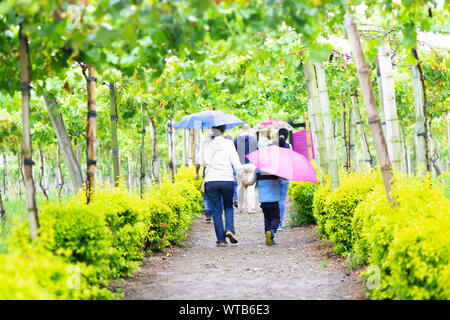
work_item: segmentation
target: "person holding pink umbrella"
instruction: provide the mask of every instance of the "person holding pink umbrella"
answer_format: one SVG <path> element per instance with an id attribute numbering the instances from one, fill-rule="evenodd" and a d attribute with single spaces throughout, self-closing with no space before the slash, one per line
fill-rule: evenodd
<path id="1" fill-rule="evenodd" d="M 292 181 L 304 181 L 317 182 L 317 178 L 316 171 L 308 160 L 302 155 L 287 148 L 281 148 L 275 144 L 267 147 L 260 149 L 246 156 L 257 168 L 256 174 L 252 180 L 244 182 L 247 185 L 252 185 L 256 182 L 258 186 L 258 195 L 264 215 L 265 225 L 266 244 L 270 245 L 274 244 L 274 236 L 279 226 L 280 220 L 279 202 L 280 200 L 280 177 Z"/>
<path id="2" fill-rule="evenodd" d="M 264 172 L 257 169 L 254 176 L 248 181 L 242 182 L 247 186 L 252 186 L 256 182 L 258 189 L 258 197 L 264 216 L 265 243 L 269 246 L 275 244 L 274 237 L 280 223 L 280 212 L 279 208 L 280 194 L 280 180 L 278 176 Z"/>

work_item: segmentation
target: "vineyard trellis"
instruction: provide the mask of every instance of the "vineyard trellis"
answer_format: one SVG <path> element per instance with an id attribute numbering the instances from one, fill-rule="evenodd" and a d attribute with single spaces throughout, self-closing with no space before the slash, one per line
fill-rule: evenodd
<path id="1" fill-rule="evenodd" d="M 245 122 L 255 124 L 269 118 L 305 123 L 309 146 L 311 129 L 319 174 L 329 177 L 332 192 L 340 188 L 340 169 L 344 167 L 349 175 L 372 168 L 381 172 L 385 195 L 392 207 L 399 205 L 392 189 L 402 173 L 420 176 L 432 173 L 436 180 L 446 182 L 444 175 L 450 170 L 449 77 L 449 49 L 419 40 L 419 34 L 430 31 L 445 33 L 448 16 L 448 3 L 441 5 L 434 2 L 383 1 L 349 4 L 345 1 L 174 1 L 154 2 L 121 0 L 116 2 L 83 0 L 78 3 L 62 1 L 5 0 L 0 7 L 0 73 L 5 76 L 0 78 L 0 150 L 3 176 L 0 192 L 0 218 L 7 223 L 11 198 L 21 198 L 24 190 L 31 241 L 39 236 L 40 201 L 73 196 L 81 189 L 85 190 L 87 204 L 95 203 L 96 192 L 105 189 L 107 181 L 119 189 L 124 185 L 145 200 L 146 195 L 163 183 L 168 173 L 173 183 L 179 168 L 196 164 L 199 144 L 205 139 L 205 132 L 196 129 L 177 131 L 172 125 L 184 115 L 203 110 L 221 110 L 235 114 Z"/>

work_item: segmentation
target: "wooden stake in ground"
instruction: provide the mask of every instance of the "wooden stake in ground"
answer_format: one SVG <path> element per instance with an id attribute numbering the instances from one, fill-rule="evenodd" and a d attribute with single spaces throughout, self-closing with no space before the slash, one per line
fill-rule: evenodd
<path id="1" fill-rule="evenodd" d="M 373 90 L 370 79 L 370 69 L 365 59 L 359 35 L 354 18 L 348 9 L 347 10 L 344 23 L 348 36 L 356 66 L 357 73 L 366 110 L 370 127 L 372 132 L 377 155 L 379 161 L 385 190 L 388 201 L 393 205 L 393 200 L 390 196 L 392 178 L 393 174 L 386 143 L 376 105 Z"/>
<path id="2" fill-rule="evenodd" d="M 40 171 L 39 184 L 44 196 L 45 196 L 46 200 L 49 201 L 49 198 L 44 186 L 43 181 L 45 166 L 45 159 L 42 151 L 40 147 L 39 149 L 40 161 Z"/>
<path id="3" fill-rule="evenodd" d="M 416 155 L 416 164 L 419 168 L 423 168 L 417 173 L 422 174 L 427 173 L 429 167 L 427 159 L 427 151 L 428 147 L 427 138 L 425 127 L 424 103 L 424 100 L 422 84 L 420 78 L 420 74 L 417 66 L 413 65 L 411 67 L 413 90 L 414 97 L 415 117 L 415 136 L 414 136 Z"/>
<path id="4" fill-rule="evenodd" d="M 378 57 L 381 80 L 383 100 L 383 107 L 386 124 L 386 135 L 388 151 L 392 165 L 398 172 L 402 172 L 402 148 L 400 132 L 398 121 L 398 117 L 396 105 L 395 92 L 395 87 L 392 63 L 390 55 L 390 51 L 389 44 L 386 42 L 379 47 L 379 53 Z"/>
<path id="5" fill-rule="evenodd" d="M 372 154 L 371 154 L 364 127 L 364 123 L 362 119 L 360 111 L 355 101 L 355 112 L 359 136 L 360 138 L 361 149 L 363 156 L 364 168 L 369 162 L 371 166 L 373 168 L 374 168 L 373 159 Z M 355 100 L 356 100 L 356 94 L 355 96 Z"/>
<path id="6" fill-rule="evenodd" d="M 96 118 L 97 114 L 96 109 L 96 72 L 92 65 L 88 64 L 83 70 L 87 83 L 88 98 L 87 111 L 86 143 L 87 174 L 86 179 L 86 195 L 88 204 L 93 201 L 94 197 L 95 187 L 96 159 Z M 88 76 L 85 72 L 87 68 Z"/>
<path id="7" fill-rule="evenodd" d="M 57 107 L 58 103 L 56 99 L 51 98 L 45 93 L 43 97 L 46 105 L 47 111 L 51 121 L 53 129 L 57 138 L 58 145 L 62 151 L 63 155 L 71 180 L 73 187 L 77 190 L 82 187 L 83 182 L 83 178 L 81 168 L 81 163 L 77 159 L 72 146 L 71 140 L 67 132 L 62 116 Z"/>
<path id="8" fill-rule="evenodd" d="M 7 174 L 8 168 L 8 164 L 7 157 L 5 153 L 3 153 L 3 160 L 4 164 L 3 173 L 3 191 L 5 195 L 5 199 L 7 202 L 8 198 L 7 191 L 8 189 L 7 182 L 8 172 Z"/>
<path id="9" fill-rule="evenodd" d="M 356 157 L 356 143 L 355 134 L 356 124 L 355 103 L 354 96 L 351 96 L 352 107 L 351 108 L 349 112 L 348 133 L 348 161 L 349 165 L 352 170 L 357 170 Z"/>
<path id="10" fill-rule="evenodd" d="M 119 151 L 117 133 L 117 125 L 118 121 L 117 106 L 116 93 L 114 83 L 110 81 L 109 85 L 110 93 L 110 112 L 111 134 L 112 160 L 114 181 L 114 186 L 118 188 L 119 182 L 120 173 L 119 158 Z"/>
<path id="11" fill-rule="evenodd" d="M 378 89 L 379 105 L 379 109 L 381 120 L 382 127 L 384 135 L 386 136 L 386 125 L 384 112 L 383 95 L 382 85 L 381 80 L 381 76 L 379 62 L 379 58 L 378 55 L 375 61 L 376 62 L 377 74 L 377 83 Z"/>
<path id="12" fill-rule="evenodd" d="M 343 147 L 344 154 L 344 158 L 345 162 L 344 166 L 346 169 L 347 172 L 350 168 L 349 154 L 347 134 L 347 124 L 346 126 L 347 120 L 346 121 L 347 115 L 347 113 L 345 109 L 345 104 L 346 103 L 342 102 L 344 109 L 341 113 L 341 126 L 342 140 L 344 148 Z"/>
<path id="13" fill-rule="evenodd" d="M 24 33 L 22 25 L 19 25 L 19 52 L 20 74 L 21 87 L 22 105 L 22 157 L 24 166 L 23 169 L 23 173 L 25 188 L 27 208 L 29 219 L 31 241 L 34 240 L 38 235 L 39 222 L 38 217 L 38 211 L 36 203 L 35 194 L 36 191 L 33 176 L 33 171 L 32 167 L 34 163 L 32 159 L 31 137 L 30 130 L 30 114 L 31 66 L 29 54 L 28 41 L 27 37 Z"/>
<path id="14" fill-rule="evenodd" d="M 169 150 L 168 148 L 169 160 L 169 168 L 172 180 L 172 182 L 175 182 L 175 174 L 174 170 L 175 162 L 175 151 L 174 138 L 173 129 L 172 124 L 173 126 L 173 120 L 169 120 L 166 125 L 167 127 Z"/>
<path id="15" fill-rule="evenodd" d="M 329 173 L 329 169 L 327 153 L 327 149 L 325 141 L 325 137 L 324 128 L 322 117 L 322 113 L 320 105 L 319 97 L 314 68 L 311 63 L 307 63 L 304 68 L 306 85 L 310 102 L 310 107 L 311 109 L 310 116 L 312 120 L 313 128 L 315 139 L 315 151 L 316 149 L 318 154 L 319 160 L 319 165 L 320 169 L 323 173 L 327 174 Z"/>
<path id="16" fill-rule="evenodd" d="M 140 197 L 142 198 L 144 190 L 145 178 L 145 163 L 144 159 L 145 155 L 144 153 L 145 141 L 145 103 L 141 105 L 142 121 L 142 133 L 141 140 L 140 161 Z"/>
<path id="17" fill-rule="evenodd" d="M 2 190 L 0 188 L 0 223 L 1 223 L 5 222 L 6 218 L 6 213 L 3 202 L 2 194 Z"/>
<path id="18" fill-rule="evenodd" d="M 160 177 L 160 163 L 159 158 L 157 152 L 157 136 L 155 120 L 155 115 L 149 118 L 150 126 L 151 141 L 152 147 L 152 161 L 151 165 L 152 175 L 151 179 L 155 181 L 157 183 L 159 183 Z"/>
<path id="19" fill-rule="evenodd" d="M 58 172 L 59 176 L 58 190 L 58 198 L 61 198 L 61 194 L 64 186 L 64 181 L 62 169 L 61 164 L 61 149 L 59 145 L 58 144 L 57 150 L 57 154 Z"/>
<path id="20" fill-rule="evenodd" d="M 318 89 L 319 93 L 319 97 L 322 113 L 322 118 L 324 127 L 324 131 L 329 167 L 330 177 L 332 190 L 336 190 L 339 185 L 339 179 L 338 164 L 337 155 L 332 122 L 330 109 L 330 105 L 326 82 L 326 78 L 325 71 L 321 63 L 316 63 L 315 65 Z"/>

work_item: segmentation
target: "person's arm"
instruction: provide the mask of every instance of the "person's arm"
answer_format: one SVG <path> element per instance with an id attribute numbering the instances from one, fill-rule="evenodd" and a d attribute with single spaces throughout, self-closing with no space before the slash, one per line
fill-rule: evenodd
<path id="1" fill-rule="evenodd" d="M 249 180 L 245 180 L 242 182 L 245 187 L 251 186 L 255 184 L 256 180 L 256 170 L 253 170 L 253 173 L 250 179 Z"/>
<path id="2" fill-rule="evenodd" d="M 196 170 L 195 177 L 194 176 L 195 180 L 197 180 L 199 179 L 199 170 L 201 166 L 198 162 L 195 166 Z"/>

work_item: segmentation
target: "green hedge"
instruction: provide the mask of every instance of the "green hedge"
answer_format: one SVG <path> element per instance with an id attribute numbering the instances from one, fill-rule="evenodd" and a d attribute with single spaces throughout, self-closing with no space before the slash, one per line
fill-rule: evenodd
<path id="1" fill-rule="evenodd" d="M 324 238 L 332 241 L 335 245 L 335 252 L 347 257 L 349 266 L 367 266 L 362 273 L 369 296 L 374 299 L 450 299 L 450 202 L 445 193 L 446 187 L 433 183 L 430 177 L 413 177 L 396 174 L 393 182 L 391 196 L 395 201 L 395 207 L 388 203 L 381 177 L 379 172 L 370 171 L 365 173 L 357 172 L 348 173 L 340 171 L 340 186 L 332 193 L 328 178 L 315 189 L 311 211 L 316 221 L 316 231 Z M 300 197 L 307 192 L 303 186 L 302 190 L 291 190 L 291 197 L 294 201 L 294 206 L 305 208 L 304 204 L 307 199 Z"/>
<path id="2" fill-rule="evenodd" d="M 288 194 L 289 198 L 293 201 L 293 207 L 294 211 L 291 211 L 290 216 L 290 226 L 301 226 L 307 224 L 312 224 L 316 222 L 316 221 L 312 213 L 312 209 L 314 196 L 317 186 L 317 183 L 307 182 L 291 182 L 289 186 Z"/>
<path id="3" fill-rule="evenodd" d="M 110 299 L 118 296 L 106 289 L 111 279 L 130 275 L 140 266 L 146 250 L 163 250 L 168 244 L 181 244 L 193 218 L 201 214 L 202 204 L 202 197 L 197 187 L 198 182 L 194 180 L 194 168 L 183 169 L 173 184 L 167 179 L 141 198 L 122 187 L 97 190 L 93 203 L 86 205 L 85 194 L 82 190 L 70 200 L 44 205 L 39 215 L 40 219 L 39 237 L 30 243 L 28 221 L 13 230 L 10 240 L 10 254 L 0 255 L 0 299 Z M 72 281 L 76 281 L 76 286 L 67 285 Z"/>
<path id="4" fill-rule="evenodd" d="M 357 207 L 352 224 L 357 236 L 354 242 L 355 254 L 359 256 L 370 266 L 376 266 L 379 273 L 379 285 L 373 288 L 369 293 L 372 298 L 379 299 L 450 299 L 450 202 L 446 197 L 441 187 L 433 185 L 430 177 L 407 178 L 399 176 L 394 182 L 391 196 L 395 199 L 396 205 L 392 207 L 388 204 L 383 187 L 378 187 Z M 374 279 L 371 269 L 363 274 L 366 280 Z"/>

